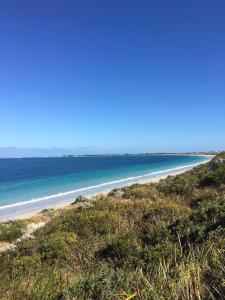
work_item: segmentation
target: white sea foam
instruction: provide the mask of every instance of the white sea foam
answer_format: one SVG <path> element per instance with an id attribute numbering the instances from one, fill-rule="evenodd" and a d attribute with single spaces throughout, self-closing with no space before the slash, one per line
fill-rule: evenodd
<path id="1" fill-rule="evenodd" d="M 157 177 L 157 175 L 161 175 L 168 174 L 184 169 L 188 169 L 201 164 L 205 163 L 211 159 L 208 159 L 204 161 L 199 163 L 181 166 L 169 169 L 158 171 L 153 172 L 142 175 L 130 177 L 118 180 L 116 180 L 99 184 L 98 185 L 94 185 L 77 189 L 62 193 L 59 193 L 51 195 L 38 198 L 36 198 L 26 201 L 19 202 L 7 205 L 1 206 L 0 205 L 0 210 L 16 207 L 22 206 L 38 202 L 46 201 L 52 199 L 61 197 L 65 197 L 76 193 L 82 193 L 82 192 L 100 188 L 115 185 L 117 184 L 121 186 L 126 185 L 126 183 L 134 183 L 147 178 L 151 179 L 152 178 Z"/>

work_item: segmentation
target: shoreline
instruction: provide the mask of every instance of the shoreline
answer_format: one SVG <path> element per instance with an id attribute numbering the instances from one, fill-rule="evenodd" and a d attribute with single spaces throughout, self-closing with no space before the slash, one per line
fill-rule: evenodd
<path id="1" fill-rule="evenodd" d="M 142 184 L 155 183 L 159 182 L 161 180 L 165 179 L 169 176 L 176 176 L 192 169 L 185 169 L 187 170 L 174 171 L 169 174 L 155 177 L 151 179 L 147 179 L 140 182 L 138 182 L 138 184 Z M 22 214 L 15 218 L 5 219 L 7 220 L 1 221 L 0 219 L 0 223 L 2 222 L 14 220 L 26 220 L 32 218 L 36 216 L 41 215 L 41 211 L 35 211 L 31 212 Z M 75 207 L 70 204 L 72 203 L 65 203 L 67 204 L 62 204 L 47 208 L 48 209 L 53 209 L 54 211 L 59 210 L 63 210 L 65 209 Z M 101 195 L 105 195 L 109 193 L 112 190 L 106 190 L 108 191 L 103 191 L 99 193 L 88 196 L 86 197 L 90 199 L 93 197 L 96 197 Z M 134 183 L 123 186 L 129 186 L 136 183 Z"/>
<path id="2" fill-rule="evenodd" d="M 109 193 L 112 189 L 119 188 L 131 185 L 137 183 L 141 184 L 152 183 L 150 182 L 156 183 L 160 180 L 165 178 L 169 176 L 175 176 L 190 170 L 199 165 L 204 164 L 210 161 L 214 156 L 204 155 L 209 158 L 202 162 L 197 163 L 192 165 L 188 165 L 160 171 L 158 171 L 134 177 L 125 178 L 125 179 L 108 182 L 97 185 L 66 192 L 55 195 L 48 196 L 37 199 L 17 203 L 0 207 L 0 222 L 6 222 L 4 221 L 23 219 L 27 219 L 39 214 L 44 209 L 64 209 L 72 204 L 79 195 L 89 198 L 103 194 Z M 54 201 L 51 203 L 52 199 L 55 200 L 61 197 L 61 201 Z M 67 199 L 65 197 L 68 196 L 73 196 L 71 197 Z"/>

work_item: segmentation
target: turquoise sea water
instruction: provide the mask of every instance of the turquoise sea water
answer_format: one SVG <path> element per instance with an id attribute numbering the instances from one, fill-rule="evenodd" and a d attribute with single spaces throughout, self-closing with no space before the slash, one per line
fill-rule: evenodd
<path id="1" fill-rule="evenodd" d="M 206 156 L 183 156 L 179 155 L 159 156 L 150 156 L 113 156 L 91 157 L 51 158 L 35 158 L 13 159 L 0 159 L 0 219 L 4 219 L 5 216 L 24 213 L 73 201 L 79 194 L 89 195 L 146 179 L 162 174 L 169 174 L 171 170 L 185 168 L 211 159 Z"/>

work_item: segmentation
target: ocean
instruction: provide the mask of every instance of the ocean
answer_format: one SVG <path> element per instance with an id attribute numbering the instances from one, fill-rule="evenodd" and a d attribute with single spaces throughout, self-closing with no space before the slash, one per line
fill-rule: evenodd
<path id="1" fill-rule="evenodd" d="M 196 164 L 202 163 L 212 158 L 205 156 L 169 155 L 158 156 L 142 155 L 133 155 L 131 156 L 94 156 L 72 157 L 42 158 L 0 159 L 0 220 L 11 218 L 15 218 L 20 215 L 72 202 L 77 196 L 82 195 L 88 196 L 130 184 L 159 176 L 168 174 L 173 171 L 178 170 L 187 169 Z"/>

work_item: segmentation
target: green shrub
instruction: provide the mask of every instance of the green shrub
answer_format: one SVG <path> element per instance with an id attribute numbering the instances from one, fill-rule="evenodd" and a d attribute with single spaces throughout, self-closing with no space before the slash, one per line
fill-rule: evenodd
<path id="1" fill-rule="evenodd" d="M 114 212 L 102 211 L 97 211 L 94 209 L 90 209 L 78 212 L 72 211 L 60 218 L 58 225 L 65 231 L 70 231 L 68 232 L 74 231 L 78 235 L 82 237 L 87 237 L 87 236 L 99 234 L 100 235 L 106 235 L 116 233 L 122 223 L 122 220 L 119 215 Z"/>
<path id="2" fill-rule="evenodd" d="M 123 198 L 127 199 L 138 200 L 144 199 L 155 200 L 159 197 L 159 194 L 156 188 L 156 185 L 154 184 L 142 184 L 144 185 L 138 184 L 134 184 L 130 186 L 123 188 Z"/>
<path id="3" fill-rule="evenodd" d="M 213 177 L 217 185 L 225 184 L 225 165 L 222 165 L 221 167 L 216 170 L 215 171 L 213 175 Z"/>
<path id="4" fill-rule="evenodd" d="M 198 194 L 190 201 L 190 205 L 193 209 L 202 208 L 206 206 L 210 203 L 214 202 L 216 203 L 218 202 L 218 198 L 219 196 L 217 191 L 207 188 L 208 189 L 204 189 Z"/>
<path id="5" fill-rule="evenodd" d="M 0 241 L 12 242 L 21 237 L 23 234 L 26 227 L 25 222 L 21 221 L 12 221 L 8 222 L 0 224 Z"/>
<path id="6" fill-rule="evenodd" d="M 110 261 L 117 266 L 130 265 L 137 265 L 139 264 L 140 254 L 142 250 L 142 248 L 137 238 L 136 233 L 131 231 L 126 234 L 125 234 L 113 239 L 109 245 L 98 253 L 99 257 L 103 258 L 109 261 Z"/>
<path id="7" fill-rule="evenodd" d="M 71 256 L 70 255 L 69 243 L 67 234 L 63 233 L 56 232 L 48 236 L 48 238 L 41 241 L 40 240 L 40 244 L 38 248 L 38 253 L 40 253 L 41 260 L 47 262 L 52 265 L 56 263 L 54 262 L 64 263 L 69 261 Z"/>
<path id="8" fill-rule="evenodd" d="M 174 236 L 181 238 L 182 243 L 186 245 L 193 243 L 197 243 L 202 242 L 207 239 L 208 235 L 212 232 L 220 227 L 225 227 L 225 203 L 223 200 L 216 203 L 211 204 L 207 207 L 204 207 L 204 209 L 200 209 L 193 213 L 187 218 L 177 220 L 169 226 L 169 228 Z"/>
<path id="9" fill-rule="evenodd" d="M 190 178 L 187 176 L 183 176 L 183 173 L 182 175 L 173 177 L 168 177 L 167 179 L 163 180 L 161 180 L 157 186 L 157 189 L 165 195 L 167 196 L 172 195 L 184 196 L 193 194 L 194 190 L 195 190 L 196 180 L 195 178 Z"/>

